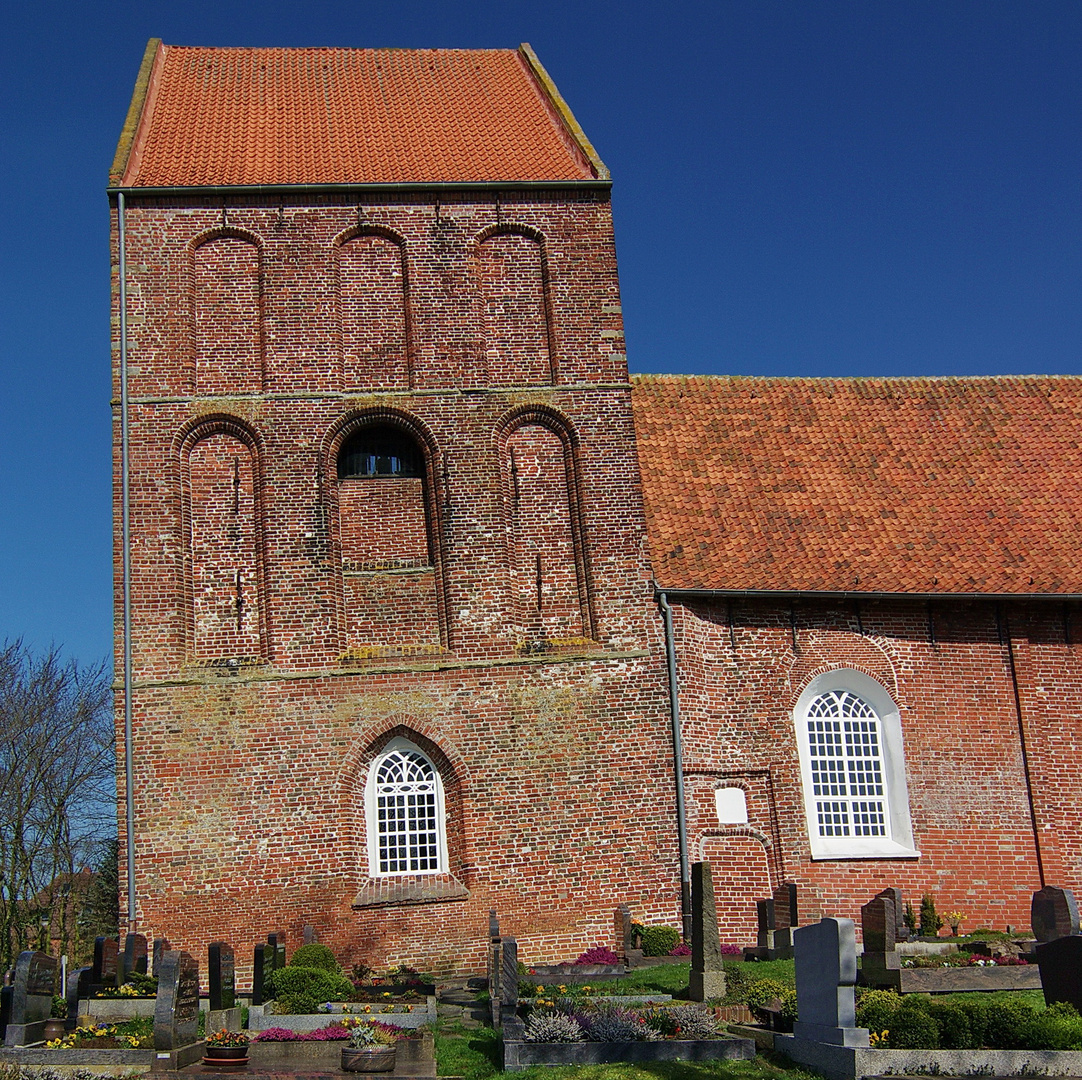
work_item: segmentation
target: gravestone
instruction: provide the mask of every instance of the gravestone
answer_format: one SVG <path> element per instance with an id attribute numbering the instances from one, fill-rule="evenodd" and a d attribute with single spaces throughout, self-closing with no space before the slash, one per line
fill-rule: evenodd
<path id="1" fill-rule="evenodd" d="M 1079 914 L 1074 895 L 1071 890 L 1052 886 L 1047 886 L 1033 894 L 1031 905 L 1031 924 L 1034 935 L 1038 943 L 1053 941 L 1057 939 L 1079 934 Z"/>
<path id="2" fill-rule="evenodd" d="M 220 941 L 209 943 L 208 954 L 209 1009 L 206 1024 L 206 1031 L 236 1030 L 240 1027 L 241 1011 L 235 1000 L 235 972 L 234 951 L 228 943 Z"/>
<path id="3" fill-rule="evenodd" d="M 898 890 L 886 890 L 861 907 L 863 954 L 861 961 L 862 982 L 871 987 L 890 986 L 897 988 L 900 984 L 900 975 L 893 974 L 901 971 L 901 960 L 896 948 L 897 938 L 897 915 L 893 893 Z"/>
<path id="4" fill-rule="evenodd" d="M 500 994 L 500 987 L 502 968 L 501 938 L 497 937 L 489 941 L 487 970 L 492 1027 L 499 1027 L 501 1015 Z"/>
<path id="5" fill-rule="evenodd" d="M 0 989 L 0 1043 L 1 1045 L 6 1035 L 6 1028 L 10 1020 L 13 989 L 11 985 L 3 985 Z"/>
<path id="6" fill-rule="evenodd" d="M 905 906 L 902 891 L 898 888 L 887 888 L 877 893 L 877 897 L 885 897 L 893 901 L 896 919 L 895 942 L 900 943 L 909 941 L 909 930 L 905 922 Z"/>
<path id="7" fill-rule="evenodd" d="M 756 900 L 757 934 L 757 943 L 755 947 L 745 947 L 743 952 L 746 961 L 775 959 L 775 931 L 776 927 L 773 898 Z"/>
<path id="8" fill-rule="evenodd" d="M 144 935 L 137 933 L 130 933 L 125 936 L 123 952 L 119 954 L 119 965 L 117 977 L 117 985 L 123 985 L 132 972 L 147 974 L 147 961 L 148 957 L 147 940 Z"/>
<path id="9" fill-rule="evenodd" d="M 77 1025 L 79 1001 L 88 1000 L 91 994 L 93 967 L 85 966 L 69 972 L 65 989 L 67 1012 L 65 1026 L 67 1030 L 74 1030 Z"/>
<path id="10" fill-rule="evenodd" d="M 693 1002 L 725 997 L 725 978 L 721 956 L 711 866 L 706 862 L 697 862 L 692 865 L 692 955 L 689 990 L 689 997 Z"/>
<path id="11" fill-rule="evenodd" d="M 256 944 L 254 951 L 252 994 L 252 1005 L 264 1005 L 268 999 L 269 991 L 269 980 L 275 969 L 276 950 L 272 944 Z"/>
<path id="12" fill-rule="evenodd" d="M 274 966 L 275 970 L 286 967 L 286 955 L 285 934 L 281 932 L 268 934 L 267 942 L 275 949 Z"/>
<path id="13" fill-rule="evenodd" d="M 92 984 L 95 988 L 99 989 L 105 986 L 115 986 L 117 977 L 119 944 L 116 938 L 100 937 L 95 939 L 92 967 Z"/>
<path id="14" fill-rule="evenodd" d="M 518 1001 L 518 958 L 516 938 L 504 936 L 500 938 L 500 974 L 499 979 L 500 1001 L 500 1025 L 505 1026 L 509 1020 L 513 1021 L 517 1015 Z"/>
<path id="15" fill-rule="evenodd" d="M 793 957 L 793 932 L 799 925 L 797 902 L 797 887 L 795 883 L 784 882 L 773 891 L 773 899 L 775 922 L 774 945 L 774 959 L 788 959 Z"/>
<path id="16" fill-rule="evenodd" d="M 1068 1002 L 1076 1008 L 1082 1010 L 1082 936 L 1075 934 L 1037 944 L 1035 951 L 1045 1000 L 1047 1005 L 1060 1001 Z"/>
<path id="17" fill-rule="evenodd" d="M 635 966 L 641 962 L 644 955 L 642 950 L 635 947 L 635 935 L 633 927 L 633 921 L 628 904 L 622 903 L 615 909 L 614 920 L 615 937 L 618 943 L 618 954 L 628 966 Z"/>
<path id="18" fill-rule="evenodd" d="M 11 993 L 10 1015 L 5 1030 L 4 1045 L 9 1047 L 24 1046 L 44 1040 L 44 1026 L 51 1016 L 52 1000 L 55 993 L 59 966 L 57 959 L 43 952 L 29 950 L 21 953 L 17 959 Z"/>
<path id="19" fill-rule="evenodd" d="M 166 938 L 155 938 L 152 944 L 152 961 L 151 974 L 156 977 L 158 973 L 161 959 L 165 951 L 169 950 L 169 944 Z"/>
<path id="20" fill-rule="evenodd" d="M 167 950 L 162 957 L 155 1008 L 153 1031 L 155 1051 L 172 1051 L 196 1043 L 198 1035 L 199 1005 L 199 970 L 197 961 L 186 951 Z"/>
<path id="21" fill-rule="evenodd" d="M 489 912 L 488 929 L 489 940 L 492 941 L 498 940 L 500 936 L 500 929 L 496 909 L 492 908 Z"/>
<path id="22" fill-rule="evenodd" d="M 824 918 L 820 922 L 796 929 L 793 933 L 798 1017 L 793 1026 L 793 1038 L 850 1047 L 869 1047 L 869 1031 L 856 1027 L 854 987 L 857 975 L 855 924 L 851 919 Z"/>

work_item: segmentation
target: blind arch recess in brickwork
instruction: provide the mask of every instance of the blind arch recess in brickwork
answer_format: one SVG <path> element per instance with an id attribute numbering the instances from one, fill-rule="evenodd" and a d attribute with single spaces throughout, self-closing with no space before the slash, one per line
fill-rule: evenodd
<path id="1" fill-rule="evenodd" d="M 240 420 L 222 415 L 201 420 L 183 433 L 177 445 L 180 459 L 182 517 L 184 535 L 182 577 L 185 600 L 186 654 L 191 663 L 252 663 L 268 659 L 261 455 L 258 436 Z"/>
<path id="2" fill-rule="evenodd" d="M 544 235 L 529 226 L 502 222 L 485 230 L 477 237 L 476 260 L 484 333 L 485 366 L 489 385 L 544 385 L 559 382 L 553 322 L 548 258 Z"/>
<path id="3" fill-rule="evenodd" d="M 392 230 L 378 226 L 361 225 L 349 230 L 337 238 L 334 246 L 335 282 L 342 385 L 345 390 L 410 389 L 413 384 L 408 262 L 404 239 Z"/>
<path id="4" fill-rule="evenodd" d="M 323 466 L 328 503 L 338 606 L 340 648 L 344 659 L 363 659 L 368 656 L 425 654 L 449 648 L 444 599 L 442 532 L 439 509 L 437 450 L 433 436 L 419 420 L 396 410 L 377 408 L 349 414 L 334 427 L 325 446 Z M 414 449 L 417 468 L 374 470 L 368 475 L 339 475 L 339 463 L 359 439 L 386 436 Z"/>
<path id="5" fill-rule="evenodd" d="M 510 593 L 515 613 L 515 631 L 520 646 L 530 649 L 553 645 L 582 643 L 596 637 L 577 448 L 577 437 L 570 422 L 555 411 L 531 406 L 509 416 L 499 430 L 500 457 L 502 465 Z"/>
<path id="6" fill-rule="evenodd" d="M 236 228 L 223 227 L 201 234 L 189 245 L 190 300 L 192 355 L 192 389 L 198 395 L 217 396 L 260 393 L 264 387 L 263 280 L 262 243 L 255 235 Z"/>

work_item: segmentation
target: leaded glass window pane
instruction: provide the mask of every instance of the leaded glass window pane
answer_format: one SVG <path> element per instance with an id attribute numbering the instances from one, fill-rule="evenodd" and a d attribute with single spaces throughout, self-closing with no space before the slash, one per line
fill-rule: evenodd
<path id="1" fill-rule="evenodd" d="M 433 765 L 422 755 L 414 751 L 394 750 L 379 763 L 376 779 L 376 818 L 378 834 L 378 860 L 380 873 L 397 874 L 439 870 L 439 830 L 437 800 L 437 778 Z"/>
<path id="2" fill-rule="evenodd" d="M 813 794 L 831 801 L 816 801 L 819 835 L 827 837 L 864 836 L 887 836 L 887 823 L 880 722 L 874 710 L 861 698 L 849 691 L 837 690 L 821 694 L 812 701 L 807 711 L 808 735 Z"/>

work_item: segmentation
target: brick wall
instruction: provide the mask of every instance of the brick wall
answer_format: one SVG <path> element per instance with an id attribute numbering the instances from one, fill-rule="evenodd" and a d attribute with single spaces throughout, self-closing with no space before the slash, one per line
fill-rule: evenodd
<path id="1" fill-rule="evenodd" d="M 283 928 L 295 945 L 306 922 L 346 961 L 407 962 L 432 970 L 479 970 L 488 909 L 494 905 L 527 961 L 569 960 L 592 944 L 612 944 L 612 909 L 623 900 L 647 920 L 676 922 L 679 890 L 664 675 L 644 540 L 609 206 L 592 192 L 520 195 L 373 196 L 361 206 L 334 200 L 130 198 L 128 214 L 133 590 L 135 826 L 140 929 L 201 954 L 208 939 L 229 939 L 243 962 L 266 932 Z M 448 872 L 469 898 L 426 903 L 369 876 L 363 792 L 369 764 L 396 734 L 422 748 L 439 768 L 447 797 Z M 363 424 L 391 425 L 415 444 L 423 463 L 420 477 L 338 480 L 337 452 Z M 357 898 L 392 902 L 353 909 Z"/>
<path id="2" fill-rule="evenodd" d="M 954 602 L 883 601 L 841 606 L 808 602 L 790 606 L 746 601 L 677 607 L 677 629 L 692 858 L 705 854 L 714 861 L 723 939 L 747 944 L 755 935 L 754 900 L 784 877 L 801 883 L 809 918 L 819 913 L 859 918 L 859 907 L 884 886 L 898 886 L 915 902 L 925 890 L 934 893 L 939 911 L 963 910 L 966 926 L 1028 927 L 1031 892 L 1040 887 L 1034 819 L 1047 883 L 1080 887 L 1079 775 L 1072 765 L 1078 742 L 1077 701 L 1082 685 L 1075 633 L 1059 604 L 1008 604 L 998 611 L 994 601 Z M 793 714 L 796 699 L 814 676 L 836 668 L 856 668 L 880 682 L 900 708 L 909 801 L 919 859 L 814 860 L 810 859 Z M 748 824 L 721 826 L 715 810 L 714 790 L 736 784 L 747 791 Z M 1031 817 L 1007 640 L 1014 651 L 1033 798 Z"/>

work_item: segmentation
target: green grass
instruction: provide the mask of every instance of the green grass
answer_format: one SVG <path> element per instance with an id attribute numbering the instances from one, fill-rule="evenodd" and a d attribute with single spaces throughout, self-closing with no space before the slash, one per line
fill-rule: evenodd
<path id="1" fill-rule="evenodd" d="M 782 1057 L 761 1054 L 751 1061 L 690 1063 L 664 1062 L 639 1065 L 625 1064 L 581 1066 L 535 1066 L 519 1072 L 504 1074 L 502 1070 L 502 1047 L 499 1033 L 490 1028 L 465 1029 L 460 1025 L 443 1024 L 435 1037 L 437 1072 L 439 1076 L 460 1076 L 467 1080 L 486 1080 L 497 1076 L 527 1080 L 817 1080 L 813 1074 L 791 1066 Z"/>

